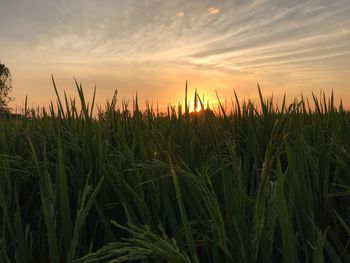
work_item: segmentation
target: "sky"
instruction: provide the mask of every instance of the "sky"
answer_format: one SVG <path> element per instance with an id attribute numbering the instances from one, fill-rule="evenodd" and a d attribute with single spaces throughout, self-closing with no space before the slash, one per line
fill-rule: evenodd
<path id="1" fill-rule="evenodd" d="M 183 100 L 186 79 L 191 92 L 195 89 L 207 99 L 214 102 L 216 90 L 222 99 L 232 98 L 234 89 L 241 99 L 258 97 L 257 82 L 266 96 L 273 94 L 279 99 L 285 92 L 290 99 L 303 94 L 310 97 L 312 92 L 319 93 L 320 89 L 328 94 L 333 90 L 337 99 L 341 99 L 350 107 L 350 0 L 344 0 L 287 0 L 106 0 L 0 0 L 0 60 L 11 70 L 13 78 L 13 107 L 21 107 L 26 95 L 33 106 L 47 106 L 50 100 L 56 100 L 51 80 L 53 73 L 60 93 L 64 90 L 71 96 L 77 96 L 73 77 L 82 84 L 88 97 L 92 95 L 93 87 L 97 86 L 97 103 L 103 105 L 117 88 L 119 98 L 131 99 L 137 93 L 142 104 L 147 100 L 163 106 Z"/>

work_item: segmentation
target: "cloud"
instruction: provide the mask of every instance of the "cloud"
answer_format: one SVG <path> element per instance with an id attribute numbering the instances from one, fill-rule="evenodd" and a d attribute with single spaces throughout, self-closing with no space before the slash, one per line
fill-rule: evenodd
<path id="1" fill-rule="evenodd" d="M 184 16 L 184 12 L 180 11 L 181 12 L 177 12 L 176 15 L 178 17 L 183 17 Z"/>
<path id="2" fill-rule="evenodd" d="M 346 69 L 350 67 L 350 55 L 347 43 L 350 43 L 350 0 L 329 0 L 292 1 L 270 0 L 206 0 L 196 1 L 174 0 L 148 0 L 147 6 L 144 1 L 132 0 L 107 0 L 102 3 L 91 0 L 45 0 L 36 0 L 25 2 L 18 0 L 11 0 L 1 5 L 0 14 L 0 48 L 3 52 L 4 62 L 9 61 L 22 68 L 26 65 L 29 73 L 33 64 L 38 64 L 37 70 L 54 72 L 63 69 L 70 74 L 80 73 L 87 78 L 87 72 L 94 72 L 98 69 L 99 74 L 123 76 L 123 79 L 131 79 L 144 73 L 153 70 L 155 79 L 166 79 L 156 76 L 166 70 L 180 72 L 185 72 L 184 79 L 193 72 L 205 72 L 201 75 L 212 76 L 220 75 L 229 84 L 233 74 L 236 79 L 250 79 L 255 82 L 263 78 L 282 83 L 283 78 L 287 83 L 298 85 L 305 79 L 314 84 L 319 80 L 327 78 L 344 78 Z M 144 86 L 155 85 L 150 82 L 145 81 Z M 159 82 L 159 86 L 165 86 L 163 82 Z M 167 82 L 175 81 L 175 77 Z"/>
<path id="3" fill-rule="evenodd" d="M 207 9 L 209 10 L 207 10 L 210 15 L 215 15 L 219 13 L 221 11 L 217 8 L 211 7 L 209 8 Z"/>

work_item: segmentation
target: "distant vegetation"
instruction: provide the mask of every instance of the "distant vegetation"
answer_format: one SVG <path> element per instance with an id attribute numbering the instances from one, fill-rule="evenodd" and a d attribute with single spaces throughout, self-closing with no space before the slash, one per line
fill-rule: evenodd
<path id="1" fill-rule="evenodd" d="M 11 74 L 10 70 L 3 64 L 2 65 L 0 61 L 0 115 L 7 114 L 9 113 L 8 103 L 12 98 L 8 95 L 12 92 Z"/>
<path id="2" fill-rule="evenodd" d="M 313 97 L 312 107 L 303 99 L 277 107 L 271 99 L 264 100 L 260 92 L 261 105 L 255 105 L 249 101 L 239 103 L 237 96 L 231 114 L 222 108 L 214 115 L 210 110 L 189 114 L 187 98 L 184 107 L 169 108 L 169 114 L 160 116 L 151 107 L 141 113 L 136 99 L 129 110 L 125 102 L 120 110 L 116 108 L 116 95 L 97 119 L 93 117 L 93 105 L 86 102 L 81 86 L 77 86 L 82 109 L 78 111 L 74 100 L 58 97 L 57 106 L 52 104 L 48 112 L 25 111 L 24 118 L 0 120 L 0 257 L 3 262 L 116 262 L 125 261 L 158 262 L 350 262 L 350 114 L 342 108 L 334 105 L 333 98 Z M 196 103 L 202 103 L 196 95 Z"/>

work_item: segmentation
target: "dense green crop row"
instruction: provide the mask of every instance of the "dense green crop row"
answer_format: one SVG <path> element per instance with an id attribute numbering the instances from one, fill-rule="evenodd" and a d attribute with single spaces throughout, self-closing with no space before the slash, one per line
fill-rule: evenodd
<path id="1" fill-rule="evenodd" d="M 26 117 L 0 120 L 0 258 L 2 262 L 113 262 L 137 260 L 146 262 L 350 262 L 350 115 L 340 106 L 335 108 L 332 96 L 327 102 L 324 96 L 313 98 L 312 106 L 304 99 L 276 107 L 271 100 L 261 99 L 261 104 L 256 106 L 251 102 L 240 103 L 236 97 L 233 113 L 224 112 L 222 107 L 215 115 L 209 110 L 198 113 L 188 113 L 187 99 L 183 108 L 169 108 L 168 115 L 159 115 L 150 108 L 143 112 L 139 111 L 136 98 L 130 110 L 124 102 L 121 110 L 116 109 L 116 96 L 97 119 L 92 117 L 94 109 L 86 103 L 81 86 L 77 85 L 82 108 L 78 112 L 74 100 L 58 99 L 57 108 L 52 105 L 49 112 L 25 112 Z M 196 103 L 202 103 L 196 95 Z"/>

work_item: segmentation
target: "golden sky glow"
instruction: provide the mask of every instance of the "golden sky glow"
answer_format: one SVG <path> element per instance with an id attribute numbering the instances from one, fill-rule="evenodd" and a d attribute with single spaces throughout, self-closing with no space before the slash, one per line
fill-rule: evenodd
<path id="1" fill-rule="evenodd" d="M 231 98 L 235 89 L 241 98 L 257 98 L 256 82 L 259 82 L 266 96 L 273 92 L 277 98 L 286 92 L 291 98 L 303 92 L 307 96 L 322 89 L 329 93 L 334 89 L 336 96 L 350 105 L 350 87 L 348 79 L 350 71 L 350 0 L 311 0 L 307 1 L 265 0 L 191 0 L 108 0 L 104 1 L 90 0 L 37 0 L 27 1 L 13 0 L 0 2 L 0 60 L 11 69 L 13 77 L 15 105 L 22 105 L 26 94 L 34 105 L 47 105 L 54 95 L 49 75 L 54 74 L 59 89 L 75 95 L 74 76 L 82 83 L 89 96 L 97 84 L 97 101 L 100 105 L 118 89 L 120 98 L 132 98 L 137 91 L 142 104 L 145 100 L 158 101 L 161 106 L 183 100 L 185 83 L 188 79 L 191 93 L 196 88 L 210 100 L 215 100 L 215 89 L 222 98 Z"/>

